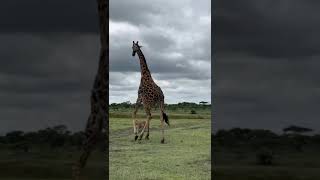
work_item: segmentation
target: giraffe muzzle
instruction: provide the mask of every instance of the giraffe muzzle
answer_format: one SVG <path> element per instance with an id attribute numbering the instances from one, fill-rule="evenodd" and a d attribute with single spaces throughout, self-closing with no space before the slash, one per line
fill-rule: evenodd
<path id="1" fill-rule="evenodd" d="M 132 54 L 132 56 L 135 56 L 135 51 L 133 51 Z"/>

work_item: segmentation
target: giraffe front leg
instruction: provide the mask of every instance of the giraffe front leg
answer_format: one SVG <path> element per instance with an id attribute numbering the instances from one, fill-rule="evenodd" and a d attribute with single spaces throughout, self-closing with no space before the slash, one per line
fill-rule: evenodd
<path id="1" fill-rule="evenodd" d="M 138 136 L 137 129 L 135 123 L 135 121 L 137 120 L 133 119 L 133 125 L 135 137 L 135 142 L 137 140 Z"/>
<path id="2" fill-rule="evenodd" d="M 134 109 L 136 110 L 134 110 L 132 118 L 133 118 L 133 127 L 135 136 L 135 140 L 137 140 L 138 136 L 136 125 L 136 118 L 137 108 Z"/>
<path id="3" fill-rule="evenodd" d="M 138 96 L 135 107 L 132 117 L 133 119 L 133 126 L 135 137 L 135 141 L 137 140 L 138 136 L 138 134 L 136 126 L 136 116 L 138 109 L 141 104 L 141 98 L 142 97 Z"/>

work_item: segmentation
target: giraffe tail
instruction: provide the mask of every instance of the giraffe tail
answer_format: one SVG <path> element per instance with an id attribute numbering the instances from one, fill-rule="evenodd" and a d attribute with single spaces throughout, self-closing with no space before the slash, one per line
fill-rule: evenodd
<path id="1" fill-rule="evenodd" d="M 169 119 L 166 113 L 162 112 L 163 113 L 163 117 L 166 124 L 170 126 L 169 121 Z"/>

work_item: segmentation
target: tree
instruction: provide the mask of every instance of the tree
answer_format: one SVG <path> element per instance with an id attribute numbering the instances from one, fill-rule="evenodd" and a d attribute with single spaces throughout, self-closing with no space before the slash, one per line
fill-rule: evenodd
<path id="1" fill-rule="evenodd" d="M 313 130 L 309 128 L 301 127 L 293 125 L 290 126 L 285 128 L 283 128 L 283 132 L 286 133 L 290 132 L 293 133 L 304 133 L 313 131 Z"/>
<path id="2" fill-rule="evenodd" d="M 305 137 L 302 134 L 304 133 L 313 131 L 312 129 L 303 127 L 295 126 L 293 125 L 283 129 L 283 131 L 285 134 L 289 133 L 293 138 L 294 141 L 293 144 L 295 146 L 296 150 L 301 152 L 303 149 L 303 147 L 306 143 Z"/>
<path id="3" fill-rule="evenodd" d="M 24 141 L 25 142 L 20 142 L 13 145 L 13 149 L 18 150 L 22 150 L 22 151 L 27 153 L 28 151 L 29 153 L 29 144 L 28 143 Z"/>
<path id="4" fill-rule="evenodd" d="M 199 103 L 199 104 L 204 105 L 205 105 L 209 102 L 202 101 L 200 102 Z"/>
<path id="5" fill-rule="evenodd" d="M 78 150 L 80 150 L 85 136 L 84 132 L 80 131 L 80 132 L 73 133 L 70 138 L 70 143 L 72 146 L 76 146 Z"/>
<path id="6" fill-rule="evenodd" d="M 7 133 L 5 138 L 6 138 L 7 143 L 15 143 L 23 140 L 23 136 L 24 132 L 22 131 L 12 131 L 8 133 Z"/>
<path id="7" fill-rule="evenodd" d="M 55 131 L 57 132 L 55 133 L 62 134 L 68 134 L 71 132 L 67 130 L 69 129 L 67 129 L 66 125 L 56 125 L 58 126 L 54 126 L 52 129 Z"/>

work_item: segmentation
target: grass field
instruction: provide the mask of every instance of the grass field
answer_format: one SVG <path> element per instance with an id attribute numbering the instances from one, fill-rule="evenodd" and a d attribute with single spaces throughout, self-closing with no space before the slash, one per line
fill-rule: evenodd
<path id="1" fill-rule="evenodd" d="M 232 179 L 243 180 L 317 180 L 320 178 L 319 173 L 319 168 L 294 167 L 272 166 L 273 167 L 251 166 L 218 166 L 212 169 L 214 169 L 213 175 L 213 179 L 222 180 L 228 180 Z"/>
<path id="2" fill-rule="evenodd" d="M 240 146 L 231 148 L 214 146 L 213 155 L 213 160 L 214 164 L 213 168 L 213 179 L 224 180 L 236 179 L 239 180 L 320 180 L 320 174 L 319 170 L 320 166 L 320 158 L 318 154 L 319 150 L 318 148 L 306 145 L 303 151 L 299 152 L 293 148 L 286 147 L 282 148 L 273 147 L 275 152 L 273 164 L 268 166 L 257 164 L 256 152 L 249 148 L 242 147 Z"/>
<path id="3" fill-rule="evenodd" d="M 305 154 L 296 155 L 292 153 L 288 154 L 283 154 L 284 158 L 277 157 L 275 164 L 271 166 L 263 166 L 255 164 L 254 153 L 250 156 L 245 156 L 237 155 L 230 153 L 214 153 L 213 156 L 217 156 L 216 160 L 220 158 L 219 162 L 214 162 L 213 173 L 213 179 L 226 180 L 232 179 L 243 180 L 316 180 L 320 179 L 319 167 L 319 158 L 316 152 L 310 154 L 304 153 Z M 228 156 L 233 156 L 228 161 L 226 156 Z M 224 160 L 221 159 L 225 158 Z"/>
<path id="4" fill-rule="evenodd" d="M 195 115 L 179 113 L 174 114 L 171 111 L 169 115 L 170 121 L 170 127 L 166 127 L 165 134 L 166 141 L 164 145 L 160 143 L 161 138 L 160 123 L 159 117 L 155 116 L 151 121 L 150 132 L 150 140 L 143 139 L 140 143 L 134 141 L 133 129 L 132 124 L 132 120 L 129 113 L 112 113 L 109 122 L 110 129 L 109 158 L 110 158 L 109 169 L 110 179 L 115 180 L 136 180 L 144 180 L 168 180 L 172 179 L 191 180 L 202 180 L 211 179 L 211 158 L 210 154 L 211 136 L 211 125 L 210 114 Z M 139 117 L 144 117 L 141 113 Z"/>
<path id="5" fill-rule="evenodd" d="M 71 180 L 71 170 L 72 164 L 77 157 L 79 157 L 79 153 L 71 151 L 67 154 L 65 150 L 57 151 L 53 151 L 42 147 L 40 152 L 31 152 L 27 153 L 21 152 L 14 152 L 6 150 L 0 150 L 0 180 L 39 180 L 43 179 L 50 180 Z M 106 156 L 101 152 L 95 151 L 90 158 L 86 167 L 83 173 L 83 180 L 96 179 L 101 179 L 104 175 L 103 168 L 106 167 L 105 162 L 101 157 Z"/>

